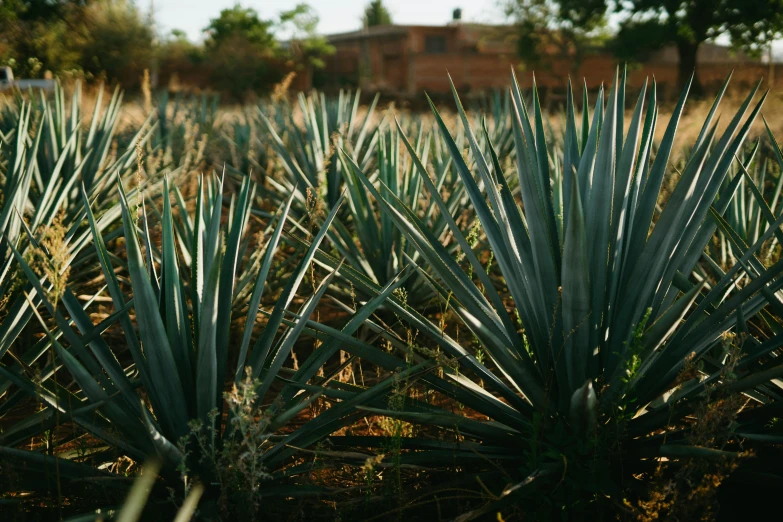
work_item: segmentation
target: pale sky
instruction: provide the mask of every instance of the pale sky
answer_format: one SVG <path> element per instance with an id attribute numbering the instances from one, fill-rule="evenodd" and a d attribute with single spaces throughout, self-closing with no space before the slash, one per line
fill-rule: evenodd
<path id="1" fill-rule="evenodd" d="M 498 23 L 503 21 L 504 17 L 498 0 L 386 0 L 384 3 L 390 10 L 394 23 L 402 24 L 443 25 L 451 20 L 453 8 L 462 7 L 462 20 L 475 22 Z M 136 0 L 137 6 L 145 12 L 149 9 L 150 2 L 154 2 L 155 19 L 161 35 L 168 35 L 172 29 L 180 29 L 185 31 L 192 41 L 202 40 L 202 31 L 209 23 L 210 19 L 217 17 L 222 9 L 229 8 L 236 4 L 236 0 Z M 320 16 L 319 33 L 328 34 L 357 30 L 362 26 L 360 21 L 364 8 L 370 0 L 305 0 Z M 293 8 L 300 0 L 245 0 L 238 3 L 245 7 L 251 7 L 257 11 L 262 19 L 275 19 L 280 12 Z"/>

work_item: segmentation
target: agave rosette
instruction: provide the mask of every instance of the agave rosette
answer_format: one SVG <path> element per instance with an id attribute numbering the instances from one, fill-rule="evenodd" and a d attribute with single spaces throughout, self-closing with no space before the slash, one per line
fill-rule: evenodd
<path id="1" fill-rule="evenodd" d="M 763 264 L 757 257 L 763 245 L 780 232 L 783 216 L 765 215 L 768 225 L 753 243 L 735 242 L 739 257 L 734 265 L 706 280 L 694 271 L 701 262 L 712 265 L 704 249 L 718 228 L 730 234 L 724 218 L 741 177 L 724 182 L 766 97 L 753 104 L 757 85 L 719 136 L 714 116 L 728 81 L 723 86 L 686 161 L 686 165 L 667 203 L 656 216 L 656 206 L 687 95 L 684 90 L 653 158 L 651 153 L 658 112 L 655 91 L 643 88 L 624 136 L 624 77 L 616 79 L 605 106 L 600 94 L 589 126 L 577 129 L 573 97 L 569 86 L 563 157 L 550 162 L 540 105 L 534 87 L 531 113 L 514 78 L 512 87 L 514 136 L 521 201 L 515 200 L 493 147 L 485 156 L 454 90 L 475 168 L 471 170 L 433 104 L 433 114 L 481 223 L 508 294 L 502 294 L 452 219 L 448 224 L 472 270 L 467 274 L 424 221 L 387 187 L 377 190 L 350 158 L 345 158 L 421 256 L 422 274 L 434 274 L 432 282 L 475 337 L 476 349 L 464 348 L 440 328 L 397 299 L 388 302 L 401 318 L 459 364 L 459 372 L 444 368 L 458 390 L 444 390 L 454 399 L 474 410 L 486 422 L 448 411 L 377 410 L 373 412 L 453 432 L 450 461 L 482 471 L 482 481 L 506 482 L 509 472 L 523 480 L 514 491 L 521 494 L 531 484 L 566 482 L 579 490 L 612 495 L 636 480 L 634 476 L 655 469 L 655 458 L 725 457 L 733 454 L 695 442 L 686 417 L 717 392 L 745 393 L 760 405 L 776 399 L 768 375 L 780 372 L 775 364 L 756 375 L 765 358 L 780 346 L 776 316 L 783 263 Z M 765 315 L 775 321 L 773 335 L 736 342 L 741 352 L 732 352 L 726 335 L 748 332 L 747 321 Z M 436 206 L 447 208 L 411 145 L 405 141 Z M 442 444 L 435 453 L 411 452 L 410 461 L 434 463 L 444 458 Z M 421 447 L 425 442 L 410 440 L 409 447 Z M 619 432 L 610 445 L 607 431 Z M 552 173 L 553 163 L 563 171 Z"/>

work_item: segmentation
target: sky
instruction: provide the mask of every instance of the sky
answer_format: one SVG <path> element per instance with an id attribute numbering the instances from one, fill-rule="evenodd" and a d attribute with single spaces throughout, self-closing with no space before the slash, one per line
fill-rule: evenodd
<path id="1" fill-rule="evenodd" d="M 475 22 L 496 23 L 502 22 L 504 17 L 498 0 L 476 0 L 459 2 L 459 0 L 385 0 L 385 5 L 389 8 L 394 22 L 400 24 L 443 25 L 451 20 L 453 8 L 462 7 L 463 20 Z M 168 35 L 172 29 L 180 29 L 185 31 L 191 40 L 198 41 L 202 39 L 202 31 L 209 23 L 211 19 L 217 17 L 222 9 L 229 8 L 236 4 L 236 0 L 136 0 L 137 5 L 144 11 L 148 11 L 150 1 L 154 1 L 155 18 L 161 35 Z M 370 0 L 305 0 L 320 16 L 319 33 L 328 34 L 357 30 L 362 26 L 360 21 L 364 8 Z M 244 0 L 239 3 L 244 7 L 251 7 L 257 11 L 262 19 L 275 19 L 280 12 L 293 8 L 300 0 Z"/>

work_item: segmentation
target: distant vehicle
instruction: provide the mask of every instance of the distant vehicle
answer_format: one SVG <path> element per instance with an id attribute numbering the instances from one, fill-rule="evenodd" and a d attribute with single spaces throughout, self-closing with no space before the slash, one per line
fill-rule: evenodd
<path id="1" fill-rule="evenodd" d="M 31 79 L 15 80 L 14 77 L 13 72 L 10 67 L 0 67 L 0 91 L 12 90 L 17 88 L 21 90 L 38 89 L 48 92 L 54 91 L 55 86 L 55 79 Z"/>

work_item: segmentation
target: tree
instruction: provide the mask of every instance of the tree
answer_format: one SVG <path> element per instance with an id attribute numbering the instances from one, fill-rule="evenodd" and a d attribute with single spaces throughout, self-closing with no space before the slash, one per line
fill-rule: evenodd
<path id="1" fill-rule="evenodd" d="M 703 89 L 698 76 L 698 50 L 702 43 L 722 35 L 727 35 L 735 49 L 757 56 L 783 31 L 783 0 L 629 0 L 619 5 L 619 12 L 626 17 L 617 36 L 618 57 L 626 59 L 637 58 L 652 50 L 668 45 L 675 45 L 679 58 L 679 84 L 683 87 L 693 73 L 694 77 L 691 89 L 696 95 L 703 94 Z"/>
<path id="2" fill-rule="evenodd" d="M 58 72 L 70 70 L 78 67 L 80 57 L 78 53 L 78 41 L 81 35 L 73 28 L 73 17 L 95 0 L 0 0 L 0 61 L 4 65 L 10 65 L 19 77 L 35 77 L 47 70 Z"/>
<path id="3" fill-rule="evenodd" d="M 263 91 L 279 81 L 291 70 L 308 70 L 323 67 L 323 56 L 334 52 L 334 48 L 317 32 L 318 16 L 307 4 L 301 3 L 290 10 L 282 12 L 277 19 L 262 20 L 255 10 L 238 6 L 223 10 L 218 18 L 212 20 L 206 31 L 210 34 L 206 44 L 208 65 L 212 70 L 212 85 L 238 99 L 252 92 Z M 288 40 L 283 42 L 278 41 L 277 35 L 286 35 Z"/>
<path id="4" fill-rule="evenodd" d="M 605 18 L 607 7 L 606 0 L 509 0 L 504 4 L 506 15 L 514 20 L 518 54 L 526 63 L 535 67 L 547 65 L 546 57 L 555 52 L 570 61 L 572 72 L 578 70 L 588 52 L 604 38 Z"/>
<path id="5" fill-rule="evenodd" d="M 160 81 L 168 84 L 170 90 L 177 90 L 182 81 L 189 85 L 206 84 L 205 78 L 208 72 L 204 66 L 204 47 L 189 41 L 185 32 L 174 28 L 168 37 L 163 38 L 157 49 L 160 72 Z"/>
<path id="6" fill-rule="evenodd" d="M 251 8 L 243 8 L 237 3 L 233 8 L 221 10 L 219 17 L 211 20 L 209 26 L 205 29 L 209 36 L 207 43 L 207 47 L 218 48 L 225 40 L 241 38 L 251 44 L 270 51 L 275 49 L 276 43 L 272 30 L 275 22 L 268 20 L 261 20 L 257 12 Z"/>
<path id="7" fill-rule="evenodd" d="M 79 8 L 84 7 L 90 4 L 93 0 L 3 0 L 0 4 L 0 22 L 11 20 L 34 21 L 45 21 L 63 17 L 68 10 L 75 7 Z"/>
<path id="8" fill-rule="evenodd" d="M 286 50 L 288 57 L 301 66 L 321 68 L 325 66 L 323 57 L 334 53 L 335 49 L 323 36 L 318 34 L 317 29 L 319 18 L 309 5 L 301 3 L 292 10 L 281 12 L 279 26 L 280 31 L 291 35 Z"/>
<path id="9" fill-rule="evenodd" d="M 81 55 L 81 64 L 83 71 L 99 76 L 105 76 L 108 80 L 117 81 L 125 86 L 138 85 L 144 70 L 150 67 L 154 52 L 154 33 L 146 18 L 130 0 L 104 0 L 93 2 L 84 9 L 76 11 L 70 26 L 75 28 L 80 27 L 82 34 L 79 50 Z"/>
<path id="10" fill-rule="evenodd" d="M 48 70 L 58 74 L 74 71 L 81 71 L 119 81 L 125 85 L 137 84 L 144 69 L 149 67 L 153 56 L 153 32 L 132 0 L 0 0 L 0 59 L 12 66 L 20 77 L 35 77 Z"/>
<path id="11" fill-rule="evenodd" d="M 222 10 L 217 18 L 213 19 L 205 30 L 209 36 L 205 43 L 206 51 L 206 66 L 209 72 L 211 86 L 237 100 L 242 99 L 250 93 L 265 89 L 281 78 L 283 73 L 277 63 L 278 43 L 273 34 L 275 22 L 271 20 L 262 20 L 257 12 L 251 8 L 244 8 L 238 4 L 231 8 Z"/>
<path id="12" fill-rule="evenodd" d="M 382 0 L 372 0 L 365 8 L 362 20 L 364 28 L 365 27 L 384 25 L 389 25 L 393 24 L 391 15 L 387 7 L 383 4 Z"/>

